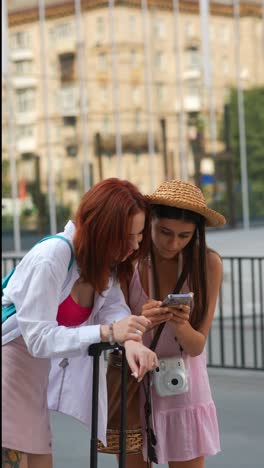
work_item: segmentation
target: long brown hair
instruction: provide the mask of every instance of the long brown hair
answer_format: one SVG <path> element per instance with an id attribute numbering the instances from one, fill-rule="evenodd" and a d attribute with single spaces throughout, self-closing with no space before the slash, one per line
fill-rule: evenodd
<path id="1" fill-rule="evenodd" d="M 73 243 L 75 251 L 75 255 L 82 279 L 90 283 L 100 294 L 107 286 L 110 275 L 114 274 L 117 279 L 130 276 L 133 268 L 131 261 L 144 257 L 149 249 L 150 237 L 150 210 L 149 205 L 137 188 L 132 183 L 114 178 L 110 178 L 96 184 L 83 196 L 75 218 L 76 230 Z M 142 241 L 138 250 L 125 261 L 121 260 L 126 256 L 129 249 L 129 234 L 133 216 L 141 211 L 145 212 L 145 223 Z"/>
<path id="2" fill-rule="evenodd" d="M 190 241 L 185 247 L 182 252 L 183 256 L 183 267 L 187 272 L 187 280 L 188 286 L 194 293 L 194 306 L 191 314 L 190 321 L 191 325 L 197 330 L 206 317 L 208 305 L 207 294 L 207 262 L 206 258 L 207 250 L 205 238 L 205 218 L 201 215 L 192 211 L 164 205 L 152 205 L 152 214 L 154 218 L 165 218 L 179 220 L 192 223 L 196 226 L 195 231 Z"/>

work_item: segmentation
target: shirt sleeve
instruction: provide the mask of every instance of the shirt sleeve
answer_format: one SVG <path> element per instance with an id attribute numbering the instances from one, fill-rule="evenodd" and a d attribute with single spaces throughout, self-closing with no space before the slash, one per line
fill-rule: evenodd
<path id="1" fill-rule="evenodd" d="M 127 304 L 126 304 L 124 296 L 119 284 L 116 282 L 112 284 L 112 285 L 104 303 L 102 307 L 99 311 L 96 320 L 97 323 L 103 324 L 107 324 L 118 321 L 122 319 L 131 314 L 131 312 Z"/>
<path id="2" fill-rule="evenodd" d="M 43 261 L 33 266 L 29 274 L 24 277 L 20 291 L 14 298 L 14 302 L 16 307 L 16 318 L 22 335 L 26 343 L 28 350 L 33 356 L 42 358 L 55 357 L 71 357 L 86 353 L 87 349 L 90 344 L 100 342 L 100 325 L 90 325 L 78 328 L 69 328 L 58 325 L 56 320 L 62 285 L 65 279 L 61 270 L 56 266 L 56 262 L 52 263 L 48 261 L 42 260 Z"/>

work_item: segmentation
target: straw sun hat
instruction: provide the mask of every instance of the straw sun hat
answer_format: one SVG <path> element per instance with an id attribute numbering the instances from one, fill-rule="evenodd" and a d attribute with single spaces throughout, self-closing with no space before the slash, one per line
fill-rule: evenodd
<path id="1" fill-rule="evenodd" d="M 178 180 L 170 180 L 162 183 L 154 193 L 144 196 L 149 200 L 151 204 L 171 206 L 188 210 L 198 213 L 206 219 L 206 226 L 219 226 L 226 223 L 225 217 L 219 213 L 207 207 L 205 199 L 200 189 L 191 183 Z"/>

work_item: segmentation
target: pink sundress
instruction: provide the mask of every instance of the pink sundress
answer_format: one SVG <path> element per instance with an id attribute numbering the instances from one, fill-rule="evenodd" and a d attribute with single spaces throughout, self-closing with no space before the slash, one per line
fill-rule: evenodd
<path id="1" fill-rule="evenodd" d="M 168 461 L 187 461 L 202 456 L 214 455 L 220 451 L 219 431 L 215 405 L 212 398 L 206 364 L 206 349 L 197 357 L 187 357 L 187 364 L 189 375 L 189 389 L 187 393 L 172 396 L 160 397 L 152 386 L 154 432 L 157 439 L 156 451 L 159 463 L 168 463 Z M 147 301 L 148 297 L 141 285 L 138 269 L 136 269 L 129 287 L 130 306 L 132 313 L 137 315 L 141 313 L 142 307 Z M 163 330 L 156 349 L 157 357 L 169 357 L 180 354 L 179 345 L 175 340 L 173 331 L 169 324 L 166 324 Z M 144 409 L 145 399 L 143 389 L 141 387 L 141 408 L 142 428 L 145 428 Z M 154 333 L 150 331 L 144 335 L 144 343 L 149 347 Z M 146 461 L 147 454 L 145 431 L 143 431 L 144 445 L 143 454 Z M 181 292 L 188 292 L 188 288 L 185 283 Z"/>

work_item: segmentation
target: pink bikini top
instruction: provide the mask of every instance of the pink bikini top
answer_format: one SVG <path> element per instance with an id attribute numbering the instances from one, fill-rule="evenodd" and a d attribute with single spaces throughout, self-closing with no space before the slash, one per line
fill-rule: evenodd
<path id="1" fill-rule="evenodd" d="M 70 294 L 60 305 L 58 309 L 57 318 L 58 325 L 62 325 L 68 327 L 73 326 L 77 326 L 87 321 L 92 311 L 92 307 L 85 307 L 81 306 L 74 301 Z"/>

